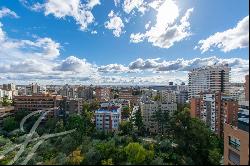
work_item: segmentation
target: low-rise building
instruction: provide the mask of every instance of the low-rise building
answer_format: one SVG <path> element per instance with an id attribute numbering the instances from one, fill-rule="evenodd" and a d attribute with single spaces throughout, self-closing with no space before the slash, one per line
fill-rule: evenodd
<path id="1" fill-rule="evenodd" d="M 53 108 L 58 107 L 61 100 L 62 100 L 62 96 L 58 95 L 40 94 L 42 95 L 36 95 L 18 96 L 14 96 L 13 100 L 14 104 L 14 107 L 15 111 L 23 110 L 34 111 L 44 109 Z"/>

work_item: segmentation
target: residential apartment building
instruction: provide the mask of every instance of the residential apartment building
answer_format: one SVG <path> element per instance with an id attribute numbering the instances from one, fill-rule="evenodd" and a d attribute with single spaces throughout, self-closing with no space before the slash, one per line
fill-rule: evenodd
<path id="1" fill-rule="evenodd" d="M 111 90 L 112 89 L 108 88 L 97 87 L 95 90 L 95 95 L 98 102 L 106 102 L 110 100 Z"/>
<path id="2" fill-rule="evenodd" d="M 182 105 L 186 103 L 188 100 L 188 91 L 186 90 L 182 90 L 184 91 L 177 91 L 176 94 L 176 100 L 177 104 L 182 104 Z"/>
<path id="3" fill-rule="evenodd" d="M 223 138 L 223 127 L 224 123 L 228 123 L 230 124 L 237 125 L 237 124 L 238 102 L 234 100 L 230 97 L 226 96 L 219 92 L 215 93 L 202 93 L 198 96 L 191 98 L 191 102 L 190 103 L 191 107 L 190 112 L 191 117 L 195 117 L 201 119 L 206 125 L 210 127 L 211 131 L 212 131 Z"/>
<path id="4" fill-rule="evenodd" d="M 40 87 L 36 82 L 35 84 L 33 83 L 27 86 L 26 87 L 25 91 L 26 95 L 30 95 L 37 94 L 40 92 Z"/>
<path id="5" fill-rule="evenodd" d="M 229 84 L 230 76 L 230 68 L 226 65 L 214 65 L 212 66 L 207 66 L 199 68 L 193 69 L 193 70 L 189 72 L 188 77 L 189 75 L 189 88 L 188 86 L 189 92 L 189 99 L 190 99 L 200 93 L 203 92 L 209 91 L 214 92 L 221 92 L 227 94 L 229 93 L 230 83 Z"/>
<path id="6" fill-rule="evenodd" d="M 3 84 L 3 88 L 1 89 L 8 91 L 12 91 L 16 90 L 16 88 L 15 84 L 11 83 L 9 84 Z"/>
<path id="7" fill-rule="evenodd" d="M 133 98 L 133 96 L 132 91 L 133 93 L 132 89 L 123 89 L 125 90 L 120 90 L 119 93 L 119 99 L 121 99 L 132 100 Z"/>
<path id="8" fill-rule="evenodd" d="M 84 103 L 83 99 L 79 98 L 75 99 L 66 97 L 63 97 L 63 99 L 60 105 L 60 106 L 63 111 L 65 111 L 66 114 L 74 114 L 72 113 L 80 114 L 83 110 L 83 103 Z"/>
<path id="9" fill-rule="evenodd" d="M 153 101 L 145 101 L 140 103 L 141 113 L 143 118 L 143 122 L 147 131 L 151 133 L 158 133 L 159 131 L 158 127 L 155 121 L 154 121 L 152 116 L 156 113 L 155 112 L 159 110 L 160 108 L 162 111 L 163 112 L 169 112 L 170 116 L 176 111 L 177 111 L 177 104 L 175 103 L 164 103 Z"/>
<path id="10" fill-rule="evenodd" d="M 237 126 L 235 126 L 225 123 L 224 126 L 224 165 L 249 165 L 249 102 L 248 101 L 239 103 L 238 123 Z"/>
<path id="11" fill-rule="evenodd" d="M 89 87 L 81 87 L 83 86 L 77 88 L 77 94 L 78 98 L 83 98 L 81 99 L 89 100 L 93 99 L 93 90 L 94 92 L 93 88 Z"/>
<path id="12" fill-rule="evenodd" d="M 44 109 L 53 108 L 58 107 L 61 100 L 62 100 L 62 96 L 58 95 L 41 94 L 41 95 L 20 96 L 14 96 L 13 100 L 14 104 L 14 109 L 15 111 L 26 110 L 32 111 Z"/>
<path id="13" fill-rule="evenodd" d="M 99 131 L 110 132 L 117 131 L 119 126 L 119 124 L 121 121 L 121 105 L 116 105 L 112 103 L 102 103 L 101 106 L 101 108 L 95 111 L 95 121 L 96 129 Z"/>
<path id="14" fill-rule="evenodd" d="M 7 98 L 11 100 L 13 97 L 13 92 L 8 90 L 4 90 L 0 89 L 0 101 L 3 97 L 7 96 Z"/>
<path id="15" fill-rule="evenodd" d="M 72 98 L 76 98 L 77 96 L 76 92 L 74 91 L 76 91 L 75 88 L 70 86 L 70 85 L 67 84 L 65 85 L 59 90 L 59 94 L 62 96 Z"/>
<path id="16" fill-rule="evenodd" d="M 160 99 L 162 103 L 176 103 L 176 96 L 175 92 L 167 90 L 162 90 L 164 91 L 160 91 Z"/>

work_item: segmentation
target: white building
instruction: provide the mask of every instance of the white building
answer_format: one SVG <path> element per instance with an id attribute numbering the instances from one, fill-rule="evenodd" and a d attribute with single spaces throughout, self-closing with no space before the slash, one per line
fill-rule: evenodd
<path id="1" fill-rule="evenodd" d="M 226 94 L 229 94 L 230 82 L 229 84 L 230 76 L 230 68 L 226 65 L 215 65 L 211 66 L 207 66 L 199 68 L 193 69 L 193 70 L 189 72 L 189 98 L 194 97 L 201 92 L 211 91 L 214 92 L 218 91 L 222 92 Z"/>
<path id="2" fill-rule="evenodd" d="M 143 120 L 143 122 L 147 131 L 151 133 L 157 133 L 158 131 L 158 127 L 156 123 L 152 119 L 152 115 L 153 117 L 154 113 L 160 109 L 163 111 L 161 112 L 169 112 L 170 116 L 176 111 L 177 111 L 177 104 L 175 103 L 164 103 L 153 101 L 148 101 L 146 102 L 141 102 L 140 104 L 141 112 Z"/>
<path id="3" fill-rule="evenodd" d="M 11 100 L 13 98 L 12 91 L 4 90 L 0 89 L 0 99 L 6 96 L 9 97 L 7 98 Z"/>
<path id="4" fill-rule="evenodd" d="M 121 121 L 121 105 L 114 105 L 111 103 L 102 103 L 101 106 L 101 108 L 95 111 L 95 119 L 96 129 L 99 131 L 103 131 L 108 132 L 117 131 L 119 126 L 119 124 Z"/>

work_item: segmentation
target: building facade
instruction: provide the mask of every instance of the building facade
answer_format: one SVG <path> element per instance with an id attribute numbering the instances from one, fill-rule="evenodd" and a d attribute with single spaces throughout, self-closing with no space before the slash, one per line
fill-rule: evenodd
<path id="1" fill-rule="evenodd" d="M 188 91 L 186 90 L 182 90 L 184 91 L 180 91 L 176 92 L 176 101 L 178 104 L 182 104 L 182 105 L 186 103 L 187 103 L 188 99 Z"/>
<path id="2" fill-rule="evenodd" d="M 102 105 L 101 103 L 101 108 L 95 111 L 95 121 L 96 129 L 99 131 L 110 132 L 117 131 L 119 126 L 119 124 L 121 121 L 121 105 L 115 105 L 112 103 L 103 103 Z"/>
<path id="3" fill-rule="evenodd" d="M 111 90 L 112 89 L 108 88 L 97 87 L 95 90 L 95 95 L 98 102 L 106 102 L 110 100 Z"/>
<path id="4" fill-rule="evenodd" d="M 224 126 L 224 165 L 249 165 L 249 131 L 245 131 L 244 129 L 230 125 L 225 123 Z M 246 125 L 249 126 L 249 123 Z"/>
<path id="5" fill-rule="evenodd" d="M 171 115 L 170 116 L 176 111 L 177 111 L 177 104 L 175 103 L 164 103 L 153 101 L 147 101 L 145 102 L 141 102 L 140 104 L 141 112 L 143 120 L 144 126 L 145 124 L 146 131 L 150 132 L 151 133 L 158 133 L 159 131 L 159 129 L 156 123 L 153 119 L 153 116 L 157 110 L 158 112 L 159 108 L 162 112 L 167 112 Z"/>
<path id="6" fill-rule="evenodd" d="M 227 94 L 229 93 L 230 83 L 230 68 L 226 65 L 212 65 L 214 66 L 209 66 L 193 69 L 193 70 L 189 72 L 188 77 L 189 75 L 189 82 L 188 86 L 189 92 L 189 99 L 196 96 L 198 94 L 202 92 L 210 91 L 215 92 L 221 92 Z"/>
<path id="7" fill-rule="evenodd" d="M 160 96 L 162 104 L 163 103 L 176 103 L 176 96 L 175 92 L 167 90 L 162 90 L 164 91 L 160 91 Z"/>
<path id="8" fill-rule="evenodd" d="M 37 94 L 40 92 L 40 87 L 36 82 L 35 84 L 33 83 L 31 84 L 25 87 L 27 88 L 25 89 L 26 91 L 25 90 L 26 95 L 30 95 Z"/>
<path id="9" fill-rule="evenodd" d="M 44 109 L 53 108 L 58 107 L 61 100 L 62 100 L 62 96 L 58 95 L 49 95 L 43 94 L 41 95 L 23 96 L 14 96 L 13 100 L 14 104 L 14 110 L 17 111 L 23 110 L 34 111 Z"/>
<path id="10" fill-rule="evenodd" d="M 190 107 L 191 105 L 190 113 L 191 117 L 201 119 L 206 125 L 210 127 L 211 131 L 212 131 L 221 137 L 223 137 L 223 127 L 224 123 L 228 123 L 233 125 L 237 125 L 238 103 L 238 102 L 234 100 L 230 97 L 226 96 L 219 92 L 215 93 L 202 93 L 198 96 L 191 98 Z"/>

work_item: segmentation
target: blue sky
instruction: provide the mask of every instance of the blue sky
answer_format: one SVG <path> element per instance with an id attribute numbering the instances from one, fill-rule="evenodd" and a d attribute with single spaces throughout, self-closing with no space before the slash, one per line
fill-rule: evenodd
<path id="1" fill-rule="evenodd" d="M 91 83 L 98 84 L 116 84 L 120 83 L 143 84 L 165 84 L 169 81 L 181 82 L 187 79 L 187 69 L 213 63 L 228 63 L 232 68 L 232 82 L 243 80 L 245 74 L 248 73 L 249 48 L 249 17 L 249 1 L 245 0 L 205 0 L 201 1 L 197 0 L 182 1 L 172 0 L 100 0 L 74 0 L 70 1 L 64 0 L 41 0 L 37 1 L 25 0 L 0 0 L 0 32 L 3 31 L 2 51 L 0 51 L 0 70 L 0 75 L 2 82 L 28 83 L 33 82 L 62 84 L 66 82 L 87 84 Z M 144 26 L 150 21 L 147 30 Z M 41 67 L 40 71 L 35 67 Z M 73 9 L 68 10 L 72 5 Z M 185 21 L 181 21 L 186 16 Z M 137 38 L 132 36 L 137 34 Z"/>

